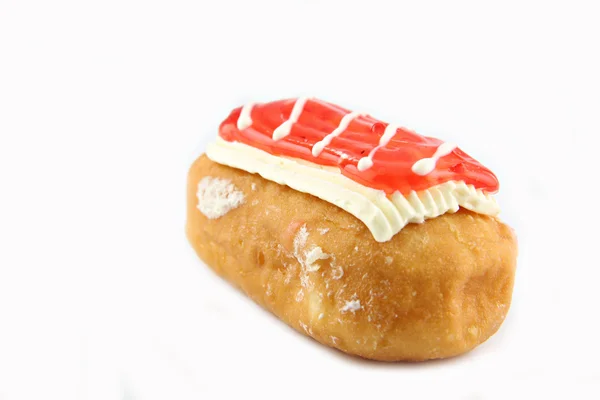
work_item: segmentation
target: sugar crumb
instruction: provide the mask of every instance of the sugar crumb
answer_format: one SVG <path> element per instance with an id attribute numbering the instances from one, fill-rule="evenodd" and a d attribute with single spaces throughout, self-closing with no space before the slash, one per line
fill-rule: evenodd
<path id="1" fill-rule="evenodd" d="M 309 234 L 305 224 L 298 231 L 293 241 L 294 255 L 300 264 L 305 270 L 307 272 L 314 272 L 320 270 L 320 265 L 316 264 L 318 260 L 325 260 L 330 258 L 332 256 L 322 251 L 320 246 L 314 246 L 307 250 L 305 250 Z"/>
<path id="2" fill-rule="evenodd" d="M 329 254 L 324 253 L 320 247 L 316 246 L 311 249 L 305 253 L 305 264 L 307 271 L 312 272 L 317 271 L 320 267 L 316 262 L 320 260 L 324 260 L 330 258 Z"/>
<path id="3" fill-rule="evenodd" d="M 306 244 L 308 237 L 308 232 L 305 224 L 298 231 L 293 241 L 294 255 L 300 262 L 301 255 L 301 251 L 306 245 Z"/>
<path id="4" fill-rule="evenodd" d="M 337 280 L 338 280 L 343 277 L 344 273 L 344 271 L 342 267 L 334 264 L 332 262 L 331 266 L 332 270 L 332 279 Z"/>
<path id="5" fill-rule="evenodd" d="M 349 300 L 351 301 L 346 301 L 345 304 L 340 310 L 342 313 L 347 312 L 349 311 L 353 313 L 361 309 L 362 308 L 360 302 L 360 300 Z"/>
<path id="6" fill-rule="evenodd" d="M 229 211 L 238 207 L 244 203 L 245 196 L 230 180 L 206 176 L 199 181 L 197 192 L 198 203 L 197 207 L 208 219 L 217 219 L 228 213 Z"/>
<path id="7" fill-rule="evenodd" d="M 310 333 L 310 330 L 307 325 L 302 322 L 303 321 L 299 321 L 300 326 L 302 327 L 304 331 L 308 334 Z"/>
<path id="8" fill-rule="evenodd" d="M 304 273 L 305 274 L 301 274 L 300 279 L 302 288 L 303 287 L 308 287 L 310 282 L 310 279 L 308 275 Z"/>

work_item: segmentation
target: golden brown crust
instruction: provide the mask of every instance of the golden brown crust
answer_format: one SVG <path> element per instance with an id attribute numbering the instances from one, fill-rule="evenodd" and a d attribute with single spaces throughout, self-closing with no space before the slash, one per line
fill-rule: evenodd
<path id="1" fill-rule="evenodd" d="M 325 344 L 349 353 L 376 360 L 421 360 L 450 357 L 466 352 L 489 338 L 501 325 L 510 305 L 516 262 L 517 246 L 513 230 L 496 219 L 462 210 L 429 220 L 422 224 L 409 224 L 390 241 L 382 243 L 376 242 L 367 228 L 352 215 L 325 201 L 239 170 L 217 164 L 202 155 L 192 166 L 189 174 L 187 236 L 199 256 L 218 274 L 240 288 L 256 302 L 297 330 Z M 228 179 L 245 195 L 245 203 L 216 219 L 209 219 L 199 211 L 197 194 L 198 182 L 205 176 Z"/>

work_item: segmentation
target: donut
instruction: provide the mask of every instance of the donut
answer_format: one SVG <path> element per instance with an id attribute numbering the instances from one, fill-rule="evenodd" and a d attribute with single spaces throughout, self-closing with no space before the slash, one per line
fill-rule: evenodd
<path id="1" fill-rule="evenodd" d="M 453 144 L 422 135 L 398 125 L 385 123 L 363 112 L 355 112 L 315 98 L 297 98 L 264 103 L 250 103 L 233 110 L 220 126 L 218 135 L 191 167 L 188 176 L 186 234 L 197 255 L 215 272 L 294 329 L 323 344 L 362 358 L 385 361 L 420 361 L 461 355 L 484 342 L 499 329 L 510 307 L 517 257 L 517 243 L 514 231 L 498 219 L 499 207 L 493 196 L 500 188 L 495 174 Z"/>

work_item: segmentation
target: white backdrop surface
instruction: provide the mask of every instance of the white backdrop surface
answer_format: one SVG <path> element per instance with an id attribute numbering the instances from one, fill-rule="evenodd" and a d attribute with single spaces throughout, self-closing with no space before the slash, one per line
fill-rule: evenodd
<path id="1" fill-rule="evenodd" d="M 0 399 L 128 399 L 309 398 L 415 398 L 488 399 L 553 397 L 596 398 L 600 395 L 598 300 L 598 147 L 600 99 L 598 14 L 592 2 L 508 2 L 276 1 L 7 1 L 0 2 Z M 310 94 L 454 142 L 492 169 L 500 179 L 502 218 L 517 230 L 520 251 L 513 305 L 501 330 L 482 346 L 462 358 L 419 364 L 383 364 L 355 359 L 326 348 L 294 332 L 211 273 L 197 258 L 184 237 L 186 172 L 231 109 L 251 100 L 265 101 Z"/>

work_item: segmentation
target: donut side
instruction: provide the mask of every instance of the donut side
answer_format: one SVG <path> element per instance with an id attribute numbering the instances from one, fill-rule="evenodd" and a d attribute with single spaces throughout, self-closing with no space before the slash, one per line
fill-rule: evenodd
<path id="1" fill-rule="evenodd" d="M 498 330 L 510 306 L 516 264 L 517 246 L 513 231 L 497 219 L 463 210 L 428 220 L 421 224 L 409 224 L 387 242 L 377 242 L 363 223 L 348 213 L 329 203 L 246 172 L 217 164 L 202 155 L 191 167 L 188 179 L 188 214 L 186 233 L 197 254 L 218 274 L 239 288 L 257 303 L 277 316 L 290 326 L 324 344 L 348 353 L 371 359 L 390 361 L 408 360 L 413 361 L 451 357 L 468 351 L 487 339 Z M 227 195 L 223 203 L 215 203 L 213 196 Z"/>

